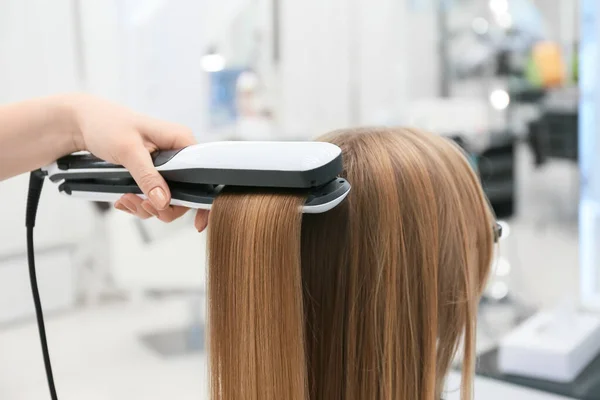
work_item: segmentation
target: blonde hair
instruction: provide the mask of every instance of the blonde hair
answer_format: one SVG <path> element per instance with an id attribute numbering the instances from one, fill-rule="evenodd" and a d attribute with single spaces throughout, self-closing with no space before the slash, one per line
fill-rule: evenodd
<path id="1" fill-rule="evenodd" d="M 216 200 L 210 217 L 209 248 L 209 324 L 211 391 L 213 399 L 380 399 L 425 400 L 441 398 L 445 377 L 461 341 L 464 348 L 461 390 L 463 400 L 471 398 L 475 355 L 475 326 L 478 302 L 491 264 L 493 244 L 493 218 L 475 173 L 459 149 L 444 138 L 409 129 L 374 128 L 336 131 L 321 138 L 341 147 L 344 159 L 343 175 L 353 187 L 346 201 L 327 213 L 301 216 L 300 208 L 307 195 L 303 193 L 225 193 Z"/>

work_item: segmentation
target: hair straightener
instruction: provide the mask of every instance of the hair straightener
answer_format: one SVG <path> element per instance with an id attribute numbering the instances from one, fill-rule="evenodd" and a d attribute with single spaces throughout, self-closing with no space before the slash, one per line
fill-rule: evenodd
<path id="1" fill-rule="evenodd" d="M 302 213 L 320 213 L 330 210 L 341 202 L 351 190 L 347 181 L 338 177 L 342 170 L 342 157 L 340 148 L 330 143 L 316 142 L 214 142 L 190 146 L 179 150 L 158 151 L 153 154 L 154 165 L 168 183 L 172 197 L 171 204 L 209 210 L 215 198 L 225 186 L 235 186 L 272 189 L 305 189 L 308 195 Z M 52 182 L 61 182 L 58 190 L 68 195 L 95 201 L 115 201 L 126 193 L 143 194 L 127 170 L 121 166 L 108 163 L 88 154 L 68 155 L 42 169 Z"/>
<path id="2" fill-rule="evenodd" d="M 182 149 L 156 152 L 152 154 L 153 164 L 165 179 L 171 191 L 171 204 L 209 210 L 214 200 L 225 186 L 252 189 L 257 188 L 265 191 L 290 190 L 306 193 L 307 198 L 302 208 L 302 213 L 323 213 L 335 207 L 343 201 L 350 191 L 350 185 L 345 179 L 338 177 L 343 168 L 341 149 L 333 144 L 320 142 L 215 142 L 190 146 Z M 28 263 L 37 321 L 48 384 L 52 400 L 58 400 L 56 392 L 46 336 L 43 314 L 36 276 L 33 239 L 33 233 L 39 200 L 45 177 L 58 184 L 58 190 L 64 194 L 93 201 L 109 202 L 118 200 L 123 194 L 133 193 L 143 197 L 142 192 L 124 166 L 108 163 L 90 154 L 73 154 L 62 158 L 50 165 L 31 173 L 30 177 L 26 219 Z"/>

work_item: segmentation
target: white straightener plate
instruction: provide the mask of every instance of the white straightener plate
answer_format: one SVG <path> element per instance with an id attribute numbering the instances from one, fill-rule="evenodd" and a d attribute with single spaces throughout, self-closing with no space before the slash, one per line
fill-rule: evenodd
<path id="1" fill-rule="evenodd" d="M 58 187 L 61 192 L 75 198 L 85 199 L 89 201 L 106 202 L 116 202 L 124 193 L 133 193 L 145 200 L 146 196 L 140 192 L 138 187 L 134 184 L 124 185 L 110 185 L 81 182 L 70 182 L 66 181 Z M 302 207 L 302 213 L 314 214 L 326 212 L 340 204 L 349 194 L 351 187 L 346 180 L 338 178 L 328 184 L 311 191 L 308 194 L 306 202 Z M 222 190 L 223 186 L 214 187 L 186 184 L 186 187 L 176 186 L 171 189 L 172 198 L 170 204 L 195 209 L 210 210 L 214 200 Z"/>

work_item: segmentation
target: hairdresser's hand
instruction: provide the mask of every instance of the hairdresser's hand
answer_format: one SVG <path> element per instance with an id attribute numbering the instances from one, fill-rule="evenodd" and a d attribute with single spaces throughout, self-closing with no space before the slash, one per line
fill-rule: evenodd
<path id="1" fill-rule="evenodd" d="M 170 205 L 170 191 L 166 183 L 153 165 L 150 153 L 159 149 L 165 150 L 185 147 L 196 143 L 191 131 L 184 126 L 155 119 L 136 113 L 128 109 L 88 95 L 74 95 L 73 102 L 78 129 L 74 132 L 74 141 L 79 150 L 86 150 L 109 162 L 122 165 L 127 168 L 147 198 L 147 201 L 133 194 L 127 194 L 114 204 L 117 209 L 128 212 L 144 219 L 154 216 L 165 222 L 170 222 L 184 215 L 188 208 Z M 199 231 L 205 229 L 208 219 L 208 213 L 200 210 L 196 217 L 196 227 Z"/>

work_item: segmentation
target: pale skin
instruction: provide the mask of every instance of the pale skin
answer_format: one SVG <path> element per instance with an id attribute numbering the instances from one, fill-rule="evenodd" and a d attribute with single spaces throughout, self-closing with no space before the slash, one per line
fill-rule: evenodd
<path id="1" fill-rule="evenodd" d="M 115 208 L 144 219 L 154 216 L 165 222 L 170 222 L 184 215 L 188 208 L 169 205 L 170 192 L 167 184 L 153 166 L 150 153 L 159 149 L 165 150 L 185 147 L 196 143 L 191 131 L 183 126 L 142 115 L 126 108 L 92 96 L 83 94 L 67 94 L 36 99 L 0 106 L 0 181 L 19 174 L 34 170 L 51 163 L 63 156 L 78 151 L 85 150 L 104 160 L 126 167 L 148 199 L 144 200 L 133 194 L 125 194 L 115 204 Z M 208 212 L 200 210 L 196 215 L 195 226 L 198 231 L 204 230 L 208 222 Z"/>

